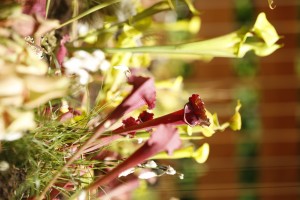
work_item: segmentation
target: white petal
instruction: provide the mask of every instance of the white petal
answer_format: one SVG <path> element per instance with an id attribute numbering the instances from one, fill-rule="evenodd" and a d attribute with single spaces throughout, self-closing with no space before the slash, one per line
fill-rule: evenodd
<path id="1" fill-rule="evenodd" d="M 87 59 L 92 58 L 92 55 L 86 51 L 82 50 L 78 50 L 80 51 L 77 51 L 73 53 L 74 57 L 76 57 L 82 59 Z"/>
<path id="2" fill-rule="evenodd" d="M 130 168 L 126 170 L 121 173 L 120 173 L 118 177 L 126 176 L 134 172 L 135 170 L 135 168 Z"/>
<path id="3" fill-rule="evenodd" d="M 24 90 L 24 83 L 21 78 L 19 78 L 15 76 L 10 76 L 8 77 L 1 77 L 0 88 L 0 96 L 9 96 L 18 95 L 22 95 L 22 94 Z"/>
<path id="4" fill-rule="evenodd" d="M 170 166 L 168 166 L 168 170 L 167 168 L 166 174 L 171 175 L 172 175 L 176 174 L 176 170 Z"/>
<path id="5" fill-rule="evenodd" d="M 110 62 L 106 60 L 103 60 L 100 65 L 100 70 L 105 71 L 107 71 L 108 70 L 110 66 Z"/>
<path id="6" fill-rule="evenodd" d="M 157 166 L 156 162 L 152 160 L 148 161 L 145 165 L 145 167 L 150 168 L 156 168 Z"/>
<path id="7" fill-rule="evenodd" d="M 83 64 L 82 68 L 83 68 L 87 70 L 92 72 L 96 72 L 97 71 L 99 67 L 98 67 L 100 63 L 100 61 L 99 63 L 96 59 L 92 58 L 88 58 L 90 59 L 85 59 L 83 60 Z"/>
<path id="8" fill-rule="evenodd" d="M 36 124 L 34 120 L 34 116 L 33 112 L 29 111 L 19 112 L 12 113 L 12 110 L 11 112 L 11 117 L 15 118 L 14 119 L 11 124 L 7 127 L 7 132 L 5 138 L 10 141 L 12 140 L 19 139 L 22 135 L 22 131 L 25 130 L 29 130 L 35 128 Z"/>
<path id="9" fill-rule="evenodd" d="M 87 34 L 89 30 L 89 26 L 87 24 L 79 23 L 78 26 L 77 25 L 79 35 L 83 35 Z"/>
<path id="10" fill-rule="evenodd" d="M 151 171 L 146 171 L 148 172 L 141 173 L 138 177 L 138 178 L 143 179 L 149 179 L 157 176 L 157 174 L 155 172 Z"/>
<path id="11" fill-rule="evenodd" d="M 72 57 L 72 58 L 64 62 L 63 66 L 66 68 L 66 72 L 69 74 L 77 73 L 76 72 L 77 70 L 81 68 L 83 64 L 82 60 L 78 58 Z"/>
<path id="12" fill-rule="evenodd" d="M 105 55 L 103 51 L 99 50 L 95 50 L 92 54 L 95 58 L 96 57 L 97 60 L 101 61 L 105 59 Z"/>
<path id="13" fill-rule="evenodd" d="M 82 69 L 78 71 L 79 79 L 80 84 L 85 85 L 87 84 L 89 80 L 89 76 L 88 72 Z"/>
<path id="14" fill-rule="evenodd" d="M 179 174 L 179 179 L 184 179 L 184 174 Z"/>

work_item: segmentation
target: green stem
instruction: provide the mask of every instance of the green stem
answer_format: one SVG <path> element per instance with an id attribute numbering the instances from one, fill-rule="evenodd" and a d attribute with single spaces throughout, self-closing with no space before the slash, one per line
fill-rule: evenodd
<path id="1" fill-rule="evenodd" d="M 51 2 L 51 0 L 47 0 L 46 9 L 46 11 L 45 18 L 49 17 L 48 16 L 49 10 Z"/>
<path id="2" fill-rule="evenodd" d="M 118 3 L 122 0 L 111 0 L 111 1 L 107 3 L 103 3 L 93 7 L 90 9 L 67 21 L 62 24 L 55 29 L 57 29 L 61 28 L 69 24 L 86 16 L 94 12 L 109 6 L 116 3 Z"/>
<path id="3" fill-rule="evenodd" d="M 110 54 L 117 53 L 155 53 L 159 54 L 163 53 L 167 54 L 175 52 L 176 46 L 168 45 L 166 46 L 146 46 L 138 47 L 120 48 L 106 48 L 103 50 L 107 53 L 112 53 Z"/>
<path id="4" fill-rule="evenodd" d="M 83 39 L 90 36 L 97 35 L 109 29 L 127 24 L 132 25 L 139 21 L 152 16 L 155 14 L 171 9 L 171 7 L 169 3 L 165 1 L 161 1 L 163 2 L 159 2 L 148 8 L 126 20 L 120 22 L 114 23 L 107 27 L 107 26 L 97 30 L 89 33 L 86 35 L 79 37 L 77 40 Z"/>
<path id="5" fill-rule="evenodd" d="M 153 16 L 153 15 L 163 11 L 170 10 L 171 8 L 170 4 L 168 2 L 164 1 L 160 2 L 159 2 L 150 7 L 139 13 L 135 15 L 131 18 L 127 20 L 126 19 L 126 23 L 133 24 L 145 18 Z"/>
<path id="6" fill-rule="evenodd" d="M 120 48 L 105 48 L 104 51 L 108 53 L 141 53 L 164 54 L 170 54 L 197 55 L 219 57 L 237 57 L 235 54 L 238 45 L 241 39 L 236 32 L 234 32 L 229 34 L 205 40 L 185 43 L 172 45 L 158 46 L 142 46 L 138 47 Z"/>

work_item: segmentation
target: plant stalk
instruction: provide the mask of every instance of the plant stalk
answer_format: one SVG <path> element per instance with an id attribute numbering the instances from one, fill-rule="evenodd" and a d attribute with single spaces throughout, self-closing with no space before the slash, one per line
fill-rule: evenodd
<path id="1" fill-rule="evenodd" d="M 69 24 L 86 16 L 94 12 L 109 6 L 116 3 L 118 3 L 122 0 L 112 0 L 107 3 L 103 3 L 93 7 L 90 9 L 67 21 L 60 25 L 61 26 L 56 27 L 56 29 L 59 29 Z"/>

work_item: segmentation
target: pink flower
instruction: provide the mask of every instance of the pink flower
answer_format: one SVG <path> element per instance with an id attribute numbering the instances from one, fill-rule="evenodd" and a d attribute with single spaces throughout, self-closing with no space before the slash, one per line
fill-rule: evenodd
<path id="1" fill-rule="evenodd" d="M 148 121 L 153 119 L 154 115 L 153 113 L 150 113 L 146 111 L 143 111 L 138 117 L 138 121 L 141 123 Z"/>
<path id="2" fill-rule="evenodd" d="M 189 102 L 185 105 L 184 110 L 184 119 L 185 123 L 191 126 L 200 125 L 204 125 L 209 126 L 210 124 L 209 120 L 206 115 L 206 112 L 204 107 L 204 103 L 201 99 L 198 94 L 194 94 L 190 97 L 189 98 Z"/>
<path id="3" fill-rule="evenodd" d="M 46 13 L 46 0 L 25 0 L 23 3 L 23 13 L 31 15 L 32 14 L 38 14 L 42 16 L 43 17 L 45 17 Z"/>
<path id="4" fill-rule="evenodd" d="M 108 121 L 110 125 L 111 124 L 115 123 L 118 119 L 120 119 L 126 114 L 145 105 L 148 105 L 148 108 L 151 109 L 155 107 L 156 93 L 154 85 L 154 81 L 153 78 L 144 77 L 140 76 L 132 76 L 128 78 L 128 83 L 132 84 L 133 88 L 130 94 L 123 100 L 121 104 L 114 109 L 107 117 L 97 128 L 97 132 L 101 132 L 104 128 L 103 125 Z"/>
<path id="5" fill-rule="evenodd" d="M 204 104 L 198 94 L 194 94 L 189 98 L 189 102 L 185 104 L 184 108 L 169 114 L 153 119 L 153 114 L 149 113 L 145 111 L 138 116 L 138 121 L 131 117 L 123 121 L 123 126 L 120 127 L 112 131 L 113 135 L 101 137 L 97 139 L 97 141 L 90 145 L 85 151 L 86 152 L 92 151 L 104 146 L 108 144 L 129 134 L 134 135 L 137 131 L 141 130 L 145 130 L 147 131 L 160 125 L 182 125 L 187 124 L 190 126 L 202 125 L 207 126 L 211 125 L 208 118 L 207 118 L 205 109 Z"/>
<path id="6" fill-rule="evenodd" d="M 133 117 L 130 117 L 122 121 L 123 125 L 114 131 L 121 130 L 126 129 L 126 128 L 134 126 L 142 123 L 153 119 L 154 114 L 152 113 L 146 112 L 148 111 L 143 111 L 138 117 L 138 119 L 134 119 Z M 130 134 L 132 136 L 134 136 L 136 132 L 135 131 L 133 132 L 127 133 Z"/>
<path id="7" fill-rule="evenodd" d="M 100 186 L 104 185 L 110 182 L 114 179 L 117 178 L 120 173 L 128 169 L 133 167 L 158 153 L 162 151 L 166 151 L 170 154 L 181 145 L 181 141 L 178 134 L 176 129 L 172 126 L 168 125 L 161 125 L 157 127 L 156 131 L 152 133 L 150 138 L 137 150 L 129 157 L 116 167 L 110 171 L 105 175 L 99 178 L 94 182 L 87 187 L 86 190 L 91 190 L 95 189 Z"/>
<path id="8" fill-rule="evenodd" d="M 120 134 L 125 135 L 131 132 L 135 132 L 139 130 L 148 130 L 162 124 L 165 125 L 169 124 L 170 125 L 180 125 L 187 124 L 190 126 L 202 125 L 209 126 L 210 124 L 209 119 L 207 118 L 205 109 L 203 101 L 201 99 L 198 94 L 194 94 L 189 98 L 189 102 L 185 104 L 184 108 L 182 109 L 166 115 L 134 125 L 116 129 L 112 131 L 115 134 Z"/>
<path id="9" fill-rule="evenodd" d="M 65 57 L 67 56 L 68 52 L 66 46 L 65 48 L 65 43 L 66 43 L 70 40 L 70 36 L 68 35 L 64 35 L 60 42 L 60 46 L 59 47 L 56 55 L 57 59 L 58 62 L 60 66 L 61 66 L 63 62 Z"/>

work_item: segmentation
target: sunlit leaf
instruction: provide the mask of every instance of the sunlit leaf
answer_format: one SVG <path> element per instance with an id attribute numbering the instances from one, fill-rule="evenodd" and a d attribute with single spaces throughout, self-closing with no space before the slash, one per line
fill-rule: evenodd
<path id="1" fill-rule="evenodd" d="M 31 130 L 36 127 L 36 123 L 34 119 L 34 113 L 31 111 L 24 111 L 19 109 L 11 108 L 8 110 L 3 109 L 5 108 L 0 107 L 0 140 L 5 140 L 10 141 L 18 139 L 23 136 L 23 135 L 26 131 Z"/>
<path id="2" fill-rule="evenodd" d="M 261 13 L 258 17 L 256 22 L 252 28 L 248 29 L 243 28 L 239 30 L 225 35 L 210 39 L 202 41 L 198 41 L 189 43 L 185 43 L 176 45 L 154 46 L 131 47 L 127 48 L 108 48 L 104 49 L 109 53 L 127 52 L 136 53 L 170 54 L 195 55 L 202 56 L 198 58 L 200 59 L 204 56 L 205 58 L 222 57 L 235 57 L 239 58 L 243 57 L 246 53 L 253 50 L 258 56 L 266 56 L 272 53 L 276 50 L 282 46 L 275 43 L 279 38 L 277 33 L 274 28 L 267 20 L 264 13 Z"/>
<path id="3" fill-rule="evenodd" d="M 29 91 L 28 97 L 24 106 L 28 108 L 34 108 L 39 106 L 49 101 L 49 100 L 65 96 L 67 94 L 67 90 L 69 85 L 69 80 L 66 78 L 57 78 L 32 76 L 28 76 L 25 80 L 25 84 L 27 88 Z"/>
<path id="4" fill-rule="evenodd" d="M 204 136 L 206 137 L 210 137 L 214 135 L 217 131 L 223 131 L 227 128 L 229 127 L 233 130 L 236 131 L 241 129 L 241 116 L 239 112 L 241 105 L 240 101 L 238 101 L 236 106 L 234 115 L 231 118 L 228 122 L 225 122 L 221 124 L 220 125 L 218 117 L 216 113 L 212 114 L 208 111 L 206 110 L 207 117 L 208 117 L 210 122 L 211 122 L 210 126 L 200 126 L 192 127 L 192 129 L 190 133 L 191 135 L 194 133 L 200 133 Z"/>
<path id="5" fill-rule="evenodd" d="M 240 130 L 242 125 L 241 115 L 240 115 L 239 111 L 241 107 L 241 104 L 239 100 L 237 103 L 237 105 L 235 109 L 235 113 L 232 117 L 230 121 L 230 128 L 235 131 L 238 130 Z"/>
<path id="6" fill-rule="evenodd" d="M 260 13 L 258 16 L 256 21 L 252 29 L 253 32 L 257 34 L 257 36 L 258 36 L 263 39 L 268 46 L 271 46 L 275 44 L 279 39 L 280 38 L 276 30 L 272 24 L 267 20 L 266 15 L 265 13 Z"/>
<path id="7" fill-rule="evenodd" d="M 192 157 L 199 163 L 204 163 L 208 158 L 210 149 L 209 151 L 209 144 L 207 143 L 205 143 L 194 152 Z"/>
<path id="8" fill-rule="evenodd" d="M 8 3 L 10 4 L 6 3 L 0 2 L 0 19 L 5 19 L 9 17 L 10 16 L 19 15 L 21 12 L 21 6 L 19 4 L 15 3 Z"/>
<path id="9" fill-rule="evenodd" d="M 191 158 L 193 156 L 194 152 L 194 146 L 189 146 L 185 147 L 175 150 L 172 155 L 170 155 L 165 152 L 161 152 L 150 158 L 153 159 L 176 159 L 187 158 Z"/>
<path id="10" fill-rule="evenodd" d="M 192 34 L 196 34 L 199 32 L 201 25 L 201 20 L 199 16 L 194 16 L 190 19 L 178 20 L 178 21 L 166 23 L 154 23 L 151 28 L 155 31 L 159 31 L 174 32 L 180 32 L 178 31 L 184 32 L 188 32 Z"/>
<path id="11" fill-rule="evenodd" d="M 12 105 L 17 106 L 21 106 L 24 100 L 23 94 L 25 90 L 25 86 L 24 83 L 21 78 L 14 76 L 10 76 L 8 77 L 1 77 L 0 86 L 0 105 L 8 106 Z"/>
<path id="12" fill-rule="evenodd" d="M 207 143 L 202 144 L 199 148 L 195 150 L 193 146 L 190 146 L 178 149 L 174 151 L 172 155 L 168 155 L 167 153 L 163 152 L 157 154 L 150 159 L 176 159 L 189 158 L 193 158 L 199 163 L 203 163 L 208 159 L 209 153 L 209 144 Z"/>

